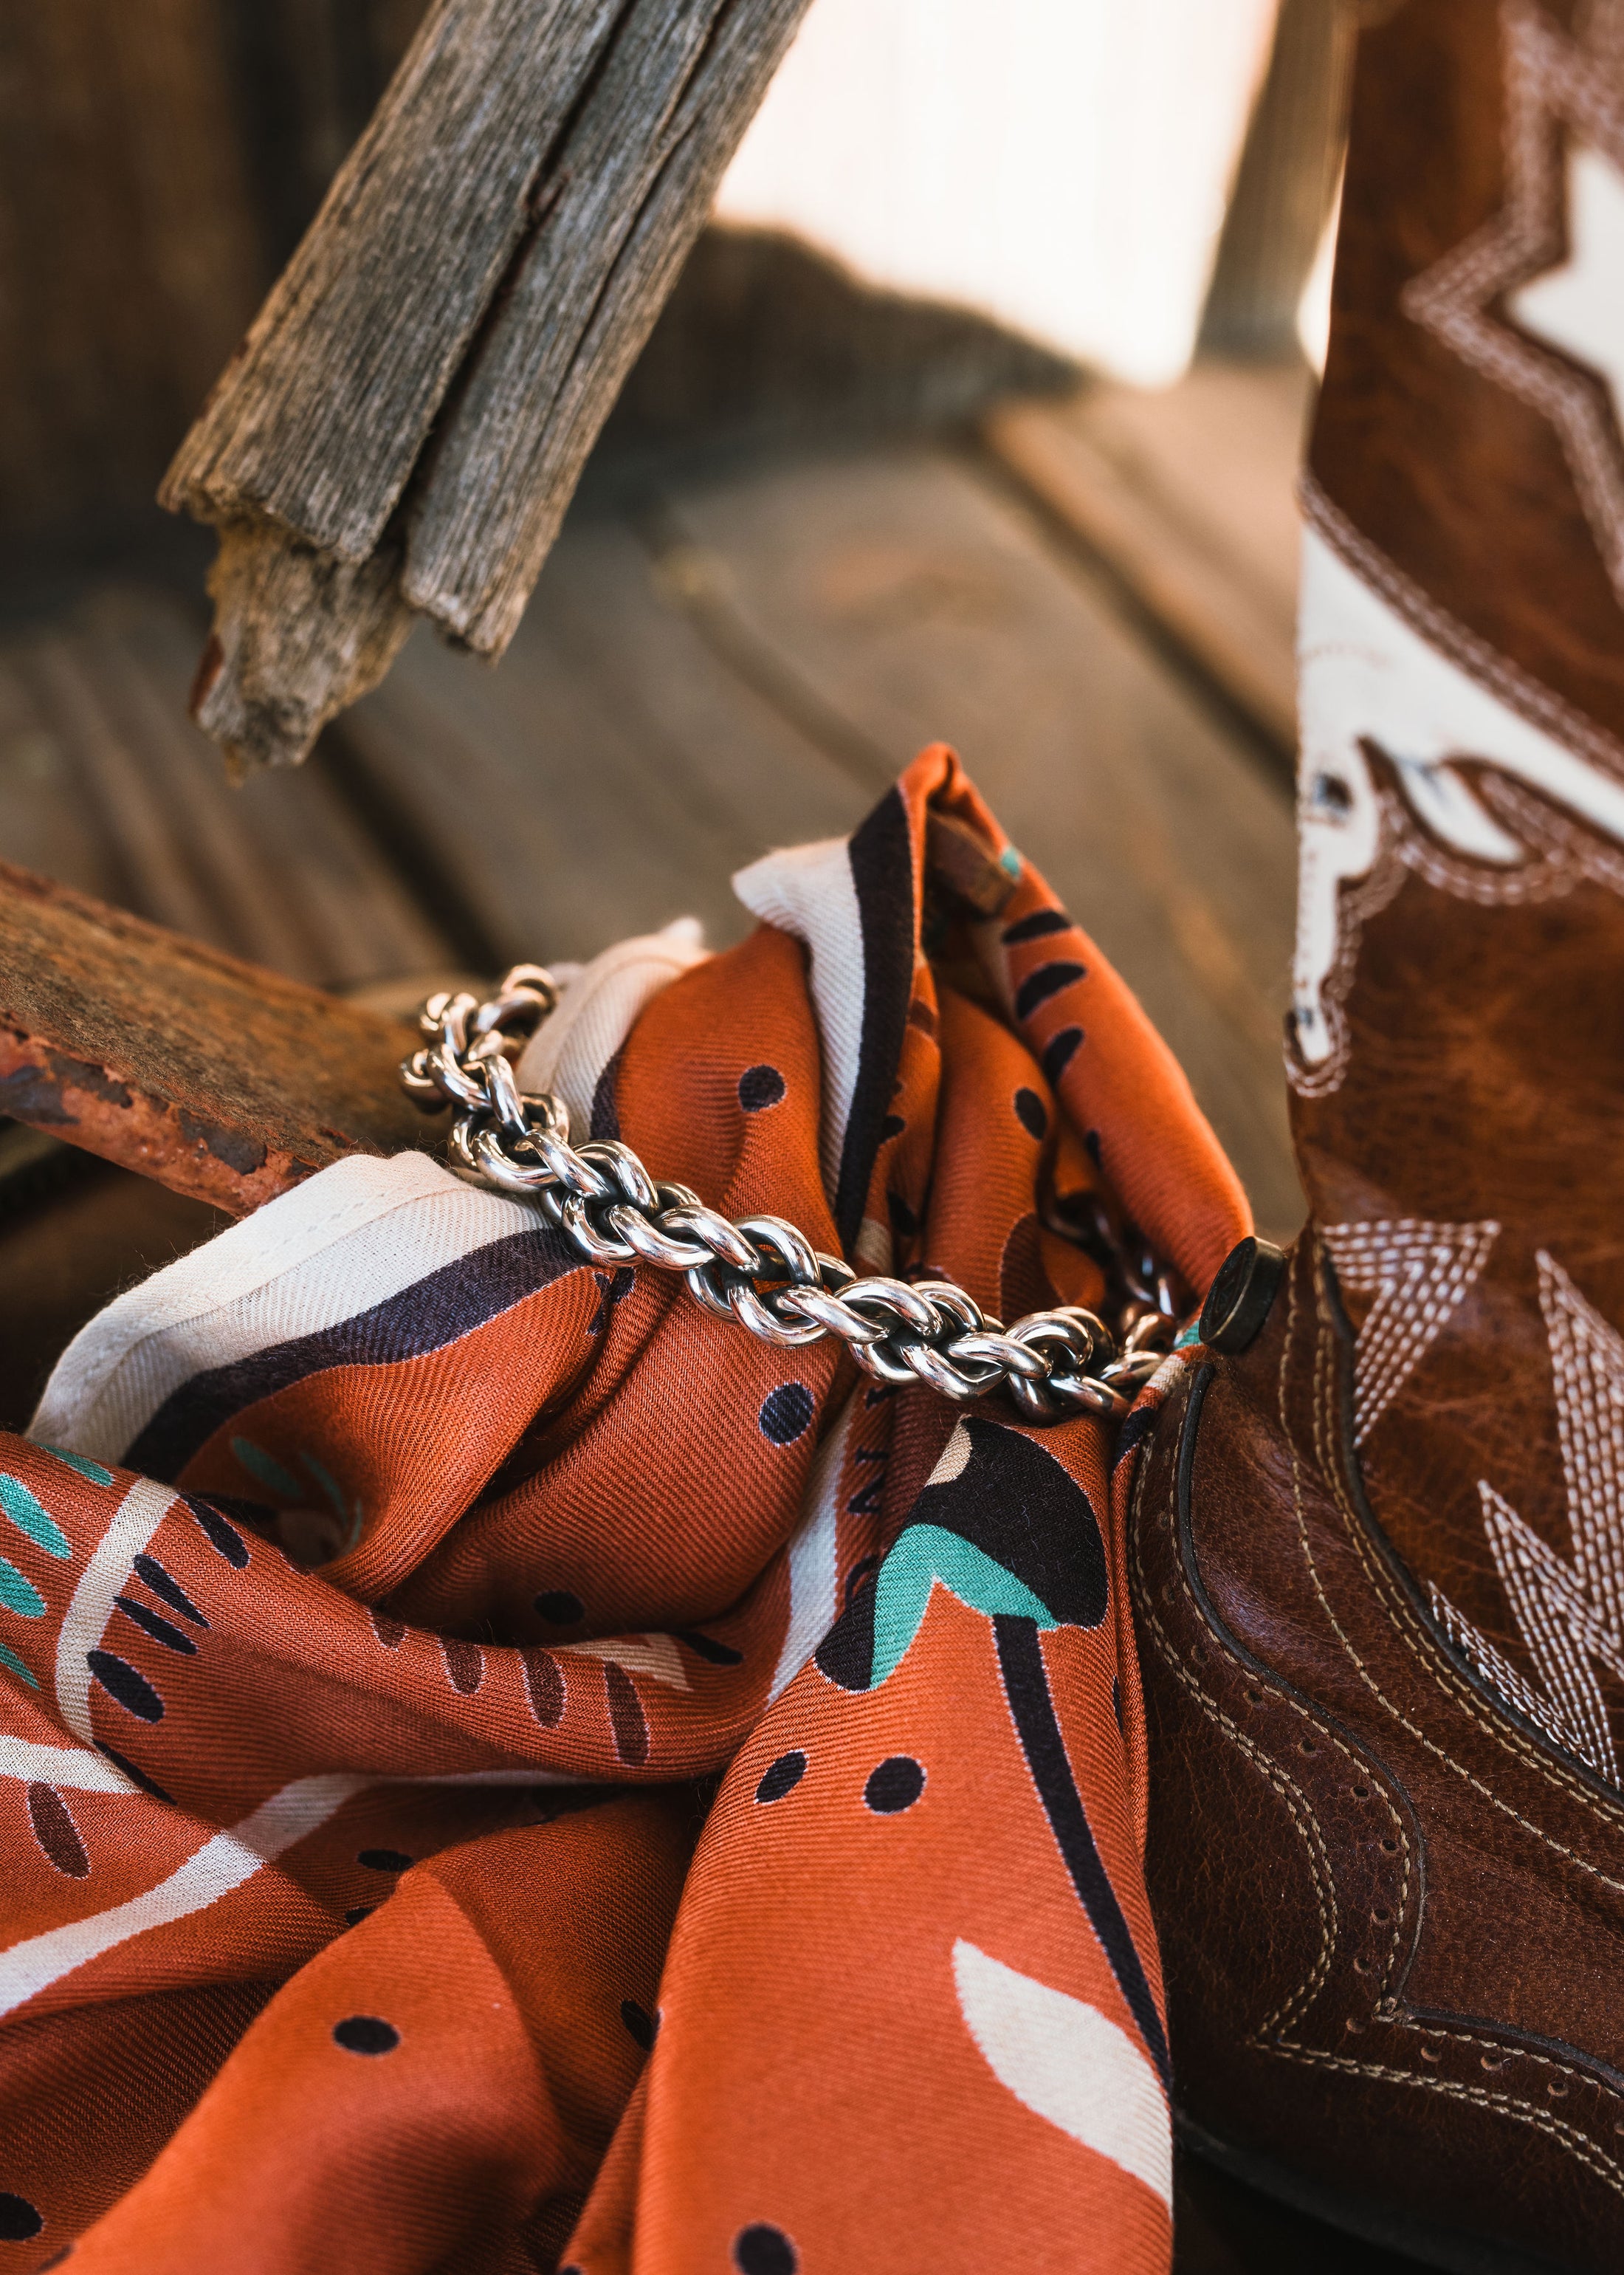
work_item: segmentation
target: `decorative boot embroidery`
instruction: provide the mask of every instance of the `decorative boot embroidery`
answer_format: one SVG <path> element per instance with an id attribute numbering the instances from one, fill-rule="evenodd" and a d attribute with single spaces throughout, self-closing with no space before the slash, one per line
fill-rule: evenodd
<path id="1" fill-rule="evenodd" d="M 1619 70 L 1624 12 L 1616 0 L 1594 6 L 1582 43 L 1569 37 L 1540 10 L 1514 0 L 1502 8 L 1506 92 L 1505 137 L 1507 191 L 1503 210 L 1409 283 L 1402 297 L 1403 309 L 1467 362 L 1550 419 L 1561 441 L 1590 529 L 1620 601 L 1624 601 L 1624 454 L 1618 425 L 1621 369 L 1608 313 L 1619 284 L 1618 262 L 1624 247 L 1624 105 Z M 1493 313 L 1502 304 L 1514 323 Z"/>
<path id="2" fill-rule="evenodd" d="M 1341 1085 L 1349 1043 L 1345 1009 L 1363 923 L 1391 900 L 1412 869 L 1439 890 L 1480 902 L 1515 904 L 1593 876 L 1617 892 L 1624 887 L 1614 847 L 1624 845 L 1624 782 L 1516 709 L 1444 649 L 1471 650 L 1439 611 L 1430 611 L 1424 634 L 1401 610 L 1409 595 L 1373 548 L 1361 545 L 1357 568 L 1339 549 L 1343 533 L 1318 511 L 1325 529 L 1305 528 L 1299 634 L 1300 687 L 1299 899 L 1287 1073 L 1300 1093 L 1321 1096 Z M 1383 753 L 1393 787 L 1379 787 L 1367 744 Z M 1624 767 L 1624 754 L 1609 737 L 1597 750 Z"/>
<path id="3" fill-rule="evenodd" d="M 1500 1227 L 1492 1220 L 1456 1225 L 1415 1220 L 1387 1220 L 1319 1228 L 1341 1285 L 1375 1298 L 1356 1339 L 1354 1393 L 1355 1443 L 1362 1443 L 1445 1326 L 1485 1266 Z"/>
<path id="4" fill-rule="evenodd" d="M 1613 1786 L 1620 1782 L 1614 1742 L 1597 1667 L 1624 1682 L 1624 1338 L 1588 1304 L 1552 1257 L 1538 1252 L 1541 1308 L 1547 1328 L 1573 1550 L 1573 1561 L 1565 1561 L 1484 1479 L 1478 1482 L 1488 1541 L 1514 1621 L 1538 1678 L 1532 1682 L 1434 1587 L 1430 1590 L 1434 1614 L 1451 1641 L 1505 1700 Z"/>

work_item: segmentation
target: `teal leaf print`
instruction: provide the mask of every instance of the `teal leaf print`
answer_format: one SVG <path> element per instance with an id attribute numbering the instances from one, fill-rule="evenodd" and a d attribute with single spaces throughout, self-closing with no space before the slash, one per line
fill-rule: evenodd
<path id="1" fill-rule="evenodd" d="M 46 1609 L 45 1600 L 24 1575 L 4 1559 L 0 1557 L 0 1606 L 27 1618 L 38 1618 L 44 1615 Z"/>
<path id="2" fill-rule="evenodd" d="M 0 1644 L 0 1667 L 5 1667 L 32 1689 L 38 1689 L 39 1686 L 37 1680 L 21 1659 L 4 1644 Z"/>
<path id="3" fill-rule="evenodd" d="M 241 1436 L 235 1436 L 230 1440 L 231 1452 L 242 1466 L 274 1493 L 288 1501 L 298 1504 L 303 1501 L 303 1491 L 297 1478 L 264 1448 Z"/>
<path id="4" fill-rule="evenodd" d="M 113 1483 L 113 1473 L 100 1464 L 76 1453 L 53 1446 L 42 1446 L 41 1449 L 96 1485 L 106 1487 Z"/>
<path id="5" fill-rule="evenodd" d="M 884 1561 L 876 1587 L 872 1683 L 883 1683 L 906 1654 L 924 1619 L 933 1587 L 939 1583 L 963 1604 L 992 1619 L 1001 1615 L 1029 1618 L 1045 1629 L 1059 1626 L 1059 1620 L 1032 1591 L 981 1549 L 944 1528 L 931 1523 L 909 1526 Z"/>
<path id="6" fill-rule="evenodd" d="M 347 1528 L 343 1552 L 347 1553 L 356 1546 L 363 1531 L 364 1508 L 359 1498 L 351 1508 L 346 1505 L 343 1490 L 329 1470 L 309 1451 L 302 1450 L 299 1457 L 323 1490 L 334 1510 Z"/>
<path id="7" fill-rule="evenodd" d="M 12 1476 L 0 1472 L 0 1508 L 14 1525 L 36 1546 L 57 1559 L 67 1559 L 72 1552 L 69 1540 L 26 1484 Z"/>

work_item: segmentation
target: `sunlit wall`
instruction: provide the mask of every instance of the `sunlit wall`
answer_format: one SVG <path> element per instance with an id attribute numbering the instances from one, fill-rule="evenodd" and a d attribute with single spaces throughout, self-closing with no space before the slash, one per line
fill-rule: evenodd
<path id="1" fill-rule="evenodd" d="M 724 183 L 717 210 L 724 219 L 792 228 L 873 282 L 970 305 L 1120 376 L 1149 386 L 1175 380 L 1188 362 L 1246 117 L 1266 57 L 1276 0 L 816 0 Z"/>

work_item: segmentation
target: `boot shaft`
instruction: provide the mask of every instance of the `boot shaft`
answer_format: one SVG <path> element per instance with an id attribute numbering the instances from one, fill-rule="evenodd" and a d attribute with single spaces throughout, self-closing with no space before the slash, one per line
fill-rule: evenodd
<path id="1" fill-rule="evenodd" d="M 1166 1969 L 1175 2091 L 1187 2136 L 1238 2172 L 1377 2241 L 1455 2270 L 1610 2271 L 1624 2258 L 1624 6 L 1409 0 L 1369 13 L 1360 42 L 1329 356 L 1307 479 L 1302 625 L 1302 887 L 1288 1070 L 1310 1222 L 1288 1264 L 1240 1255 L 1209 1305 L 1208 1342 L 1156 1386 L 1166 1394 L 1124 1499 L 1152 1771 L 1148 1874 Z"/>
<path id="2" fill-rule="evenodd" d="M 1624 7 L 1410 0 L 1361 36 L 1327 367 L 1304 487 L 1300 925 L 1288 1054 L 1295 1137 L 1313 1222 L 1356 1335 L 1352 1426 L 1371 1504 L 1454 1646 L 1512 1709 L 1610 1787 L 1618 1785 L 1624 1651 Z"/>

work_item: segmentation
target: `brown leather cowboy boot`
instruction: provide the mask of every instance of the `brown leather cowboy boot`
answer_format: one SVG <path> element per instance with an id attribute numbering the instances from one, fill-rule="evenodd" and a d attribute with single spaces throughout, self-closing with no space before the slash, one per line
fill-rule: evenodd
<path id="1" fill-rule="evenodd" d="M 1235 2171 L 1443 2268 L 1604 2270 L 1624 2264 L 1624 9 L 1504 0 L 1408 0 L 1361 34 L 1329 366 L 1305 485 L 1301 906 L 1288 1065 L 1311 1221 L 1288 1259 L 1258 1250 L 1231 1258 L 1141 1457 L 1129 1543 L 1151 1727 L 1151 1881 L 1167 1969 L 1176 2097 L 1190 2138 Z"/>

